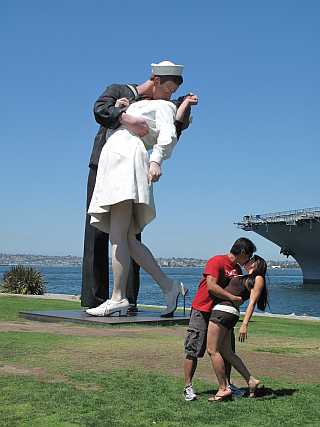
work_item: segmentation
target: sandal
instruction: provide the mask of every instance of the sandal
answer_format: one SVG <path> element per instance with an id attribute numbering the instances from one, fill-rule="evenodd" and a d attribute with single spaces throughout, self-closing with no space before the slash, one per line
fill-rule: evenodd
<path id="1" fill-rule="evenodd" d="M 256 397 L 256 393 L 258 389 L 260 389 L 264 387 L 263 384 L 260 383 L 260 381 L 256 383 L 255 386 L 249 387 L 249 398 L 254 398 Z"/>
<path id="2" fill-rule="evenodd" d="M 221 395 L 217 394 L 208 398 L 208 401 L 211 402 L 217 402 L 228 401 L 232 400 L 232 395 L 231 393 L 229 394 Z"/>

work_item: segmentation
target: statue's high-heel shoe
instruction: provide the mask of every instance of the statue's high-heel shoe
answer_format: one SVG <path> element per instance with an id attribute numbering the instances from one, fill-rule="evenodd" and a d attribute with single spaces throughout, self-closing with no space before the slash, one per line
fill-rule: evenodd
<path id="1" fill-rule="evenodd" d="M 107 300 L 96 308 L 86 309 L 86 313 L 93 316 L 98 316 L 100 317 L 105 316 L 107 317 L 112 315 L 117 314 L 120 316 L 126 316 L 128 311 L 129 305 L 129 301 L 125 298 L 121 299 L 123 300 L 117 301 Z"/>
<path id="2" fill-rule="evenodd" d="M 184 316 L 185 314 L 185 298 L 188 293 L 188 288 L 184 287 L 183 283 L 181 282 L 174 281 L 172 287 L 169 291 L 164 293 L 164 296 L 167 303 L 167 308 L 161 313 L 161 317 L 173 317 L 174 311 L 176 310 L 178 302 L 179 295 L 183 296 L 184 308 Z"/>

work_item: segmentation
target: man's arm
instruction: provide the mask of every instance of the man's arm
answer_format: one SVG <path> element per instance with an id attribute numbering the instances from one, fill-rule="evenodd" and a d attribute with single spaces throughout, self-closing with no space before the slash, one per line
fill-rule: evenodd
<path id="1" fill-rule="evenodd" d="M 114 84 L 107 87 L 103 93 L 94 104 L 94 112 L 95 118 L 98 123 L 106 128 L 115 129 L 121 125 L 125 126 L 128 130 L 141 137 L 145 136 L 149 130 L 148 126 L 145 120 L 125 113 L 127 106 L 115 106 L 118 99 L 124 98 L 125 94 L 121 92 L 121 85 Z"/>
<path id="2" fill-rule="evenodd" d="M 97 100 L 94 105 L 94 115 L 97 122 L 98 123 L 106 128 L 114 129 L 119 126 L 119 119 L 123 111 L 123 108 L 115 106 L 117 99 L 124 97 L 120 92 L 120 86 L 116 84 L 112 85 L 107 87 L 103 93 Z"/>
<path id="3" fill-rule="evenodd" d="M 119 120 L 121 125 L 125 126 L 129 131 L 140 137 L 144 137 L 149 132 L 149 128 L 147 123 L 143 118 L 130 115 L 126 113 L 122 113 Z"/>
<path id="4" fill-rule="evenodd" d="M 219 285 L 218 286 L 217 280 L 216 278 L 210 275 L 209 274 L 206 278 L 207 285 L 210 296 L 217 297 L 222 300 L 226 300 L 230 301 L 234 304 L 239 306 L 242 302 L 242 298 L 234 295 L 224 289 Z"/>

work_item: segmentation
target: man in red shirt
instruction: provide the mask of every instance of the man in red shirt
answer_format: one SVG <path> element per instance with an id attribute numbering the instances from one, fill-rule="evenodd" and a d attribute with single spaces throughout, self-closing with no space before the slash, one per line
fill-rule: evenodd
<path id="1" fill-rule="evenodd" d="M 184 392 L 185 400 L 190 401 L 196 399 L 196 395 L 193 390 L 192 385 L 192 381 L 197 365 L 198 358 L 203 357 L 206 347 L 208 323 L 214 302 L 211 290 L 215 287 L 215 295 L 222 299 L 231 301 L 236 305 L 241 303 L 241 297 L 237 297 L 226 291 L 224 289 L 232 277 L 242 274 L 240 266 L 248 262 L 256 250 L 256 248 L 252 241 L 246 238 L 239 238 L 233 245 L 228 254 L 214 256 L 208 261 L 203 274 L 203 278 L 200 283 L 197 291 L 192 303 L 192 308 L 190 320 L 185 339 L 185 356 L 184 365 L 185 387 Z M 228 372 L 230 377 L 231 366 L 226 366 L 226 372 Z M 217 290 L 216 285 L 218 285 L 219 295 L 217 295 Z M 233 345 L 234 343 L 234 334 L 233 336 Z"/>

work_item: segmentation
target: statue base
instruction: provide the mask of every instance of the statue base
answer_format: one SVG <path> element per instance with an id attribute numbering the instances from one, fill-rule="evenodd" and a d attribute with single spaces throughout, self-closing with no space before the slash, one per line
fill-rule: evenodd
<path id="1" fill-rule="evenodd" d="M 84 310 L 62 310 L 40 311 L 20 311 L 19 316 L 26 319 L 47 322 L 56 322 L 60 321 L 65 322 L 72 322 L 86 324 L 112 325 L 139 324 L 145 324 L 157 326 L 158 325 L 174 325 L 178 324 L 187 325 L 189 322 L 189 313 L 185 314 L 176 311 L 174 317 L 166 318 L 160 317 L 160 311 L 149 309 L 140 309 L 136 313 L 126 316 L 97 317 L 88 315 Z"/>

